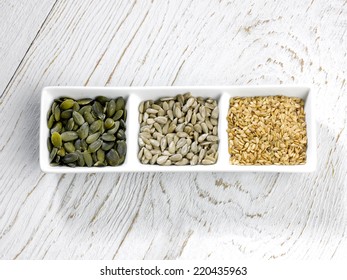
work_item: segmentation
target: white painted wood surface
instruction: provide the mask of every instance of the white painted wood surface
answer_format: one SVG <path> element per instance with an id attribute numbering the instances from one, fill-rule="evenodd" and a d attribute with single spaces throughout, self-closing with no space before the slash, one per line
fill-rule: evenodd
<path id="1" fill-rule="evenodd" d="M 347 259 L 347 152 L 346 113 L 347 109 L 346 80 L 347 58 L 347 2 L 342 0 L 276 1 L 125 1 L 38 1 L 34 10 L 34 1 L 0 1 L 0 64 L 0 259 L 216 259 L 220 258 L 255 259 Z M 311 83 L 316 87 L 318 116 L 318 167 L 315 173 L 307 174 L 169 173 L 150 173 L 70 175 L 42 174 L 38 162 L 39 100 L 41 87 L 49 85 L 129 86 L 158 85 L 212 85 L 277 84 Z"/>

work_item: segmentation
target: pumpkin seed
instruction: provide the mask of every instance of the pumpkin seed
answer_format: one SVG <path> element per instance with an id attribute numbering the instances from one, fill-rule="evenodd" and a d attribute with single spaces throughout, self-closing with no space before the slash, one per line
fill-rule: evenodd
<path id="1" fill-rule="evenodd" d="M 107 116 L 108 117 L 112 117 L 116 111 L 116 104 L 115 100 L 111 99 L 113 100 L 110 100 L 110 103 L 109 101 L 106 108 Z"/>
<path id="2" fill-rule="evenodd" d="M 72 131 L 74 129 L 75 125 L 73 118 L 70 118 L 67 123 L 66 128 L 68 131 Z"/>
<path id="3" fill-rule="evenodd" d="M 112 118 L 108 118 L 105 120 L 104 127 L 105 125 L 105 129 L 111 129 L 113 126 L 115 122 L 114 121 Z"/>
<path id="4" fill-rule="evenodd" d="M 58 132 L 60 133 L 62 128 L 62 124 L 59 120 L 59 122 L 54 123 L 56 124 L 51 128 L 51 134 L 55 133 L 53 132 Z"/>
<path id="5" fill-rule="evenodd" d="M 125 140 L 126 138 L 126 136 L 124 130 L 120 129 L 117 133 L 116 135 L 117 139 L 121 140 Z"/>
<path id="6" fill-rule="evenodd" d="M 89 145 L 88 150 L 91 153 L 96 152 L 102 145 L 103 141 L 102 143 L 102 139 L 101 141 L 100 139 L 95 141 Z"/>
<path id="7" fill-rule="evenodd" d="M 61 134 L 62 141 L 67 142 L 75 140 L 79 137 L 78 136 L 77 132 L 73 131 L 66 131 Z"/>
<path id="8" fill-rule="evenodd" d="M 125 101 L 122 97 L 118 97 L 120 98 L 117 98 L 116 103 L 116 111 L 123 110 L 125 106 Z"/>
<path id="9" fill-rule="evenodd" d="M 110 129 L 110 131 L 109 129 L 107 133 L 111 134 L 115 134 L 118 130 L 120 126 L 120 121 L 115 121 L 114 124 L 113 128 Z"/>
<path id="10" fill-rule="evenodd" d="M 91 154 L 89 152 L 85 151 L 84 153 L 83 151 L 83 156 L 85 163 L 88 167 L 91 167 L 93 164 L 93 160 Z"/>
<path id="11" fill-rule="evenodd" d="M 114 142 L 103 142 L 101 149 L 105 151 L 107 151 L 111 149 L 113 146 L 114 148 Z"/>
<path id="12" fill-rule="evenodd" d="M 57 155 L 61 156 L 59 157 L 64 157 L 66 153 L 65 149 L 62 147 L 57 151 Z"/>
<path id="13" fill-rule="evenodd" d="M 75 152 L 76 149 L 72 142 L 66 142 L 65 144 L 64 142 L 64 147 L 66 151 L 66 152 L 70 153 Z"/>
<path id="14" fill-rule="evenodd" d="M 93 142 L 97 141 L 100 135 L 100 133 L 98 132 L 95 133 L 90 135 L 86 138 L 86 143 L 89 144 L 93 143 Z"/>
<path id="15" fill-rule="evenodd" d="M 101 104 L 98 102 L 96 100 L 92 106 L 92 108 L 94 112 L 99 119 L 104 120 L 105 116 L 104 111 L 103 113 L 103 108 Z"/>
<path id="16" fill-rule="evenodd" d="M 66 163 L 72 163 L 78 160 L 78 154 L 74 152 L 73 153 L 69 153 L 64 156 L 66 157 L 63 157 L 63 161 Z"/>
<path id="17" fill-rule="evenodd" d="M 65 100 L 60 104 L 60 108 L 63 110 L 66 110 L 72 108 L 75 102 L 75 101 L 71 99 L 67 99 Z"/>
<path id="18" fill-rule="evenodd" d="M 53 147 L 51 140 L 51 139 L 49 136 L 47 139 L 47 146 L 49 153 L 52 151 Z"/>
<path id="19" fill-rule="evenodd" d="M 86 122 L 84 123 L 83 123 L 81 127 L 77 130 L 77 133 L 80 139 L 84 139 L 88 137 L 89 131 L 89 126 L 87 122 Z"/>
<path id="20" fill-rule="evenodd" d="M 97 158 L 99 162 L 104 162 L 105 158 L 105 152 L 101 149 L 100 148 L 97 152 Z"/>
<path id="21" fill-rule="evenodd" d="M 102 122 L 101 120 L 97 120 L 93 122 L 90 126 L 90 131 L 91 133 L 95 133 L 100 130 L 100 129 L 102 126 Z"/>
<path id="22" fill-rule="evenodd" d="M 83 105 L 82 106 L 90 104 L 93 100 L 89 98 L 87 98 L 83 99 L 77 100 L 77 102 L 79 105 Z M 84 106 L 86 107 L 88 106 Z"/>
<path id="23" fill-rule="evenodd" d="M 101 139 L 105 141 L 115 141 L 116 139 L 116 137 L 114 135 L 106 133 L 104 133 L 103 135 L 102 133 Z"/>
<path id="24" fill-rule="evenodd" d="M 52 114 L 49 119 L 47 125 L 49 129 L 51 129 L 54 123 L 55 119 L 53 114 Z"/>
<path id="25" fill-rule="evenodd" d="M 58 148 L 62 146 L 62 137 L 58 132 L 54 132 L 51 136 L 51 140 L 54 147 L 58 147 Z"/>
<path id="26" fill-rule="evenodd" d="M 83 167 L 85 165 L 85 161 L 83 155 L 81 151 L 76 151 L 77 155 L 78 155 L 77 164 L 78 166 Z"/>
<path id="27" fill-rule="evenodd" d="M 76 124 L 80 126 L 85 122 L 84 118 L 83 117 L 79 112 L 75 111 L 73 111 L 73 119 Z"/>
<path id="28" fill-rule="evenodd" d="M 116 149 L 119 155 L 120 157 L 121 155 L 121 157 L 126 155 L 126 145 L 125 141 L 118 141 L 117 144 L 117 149 Z"/>
<path id="29" fill-rule="evenodd" d="M 51 163 L 53 161 L 57 153 L 58 149 L 59 148 L 54 147 L 54 149 L 53 147 L 49 157 Z"/>
<path id="30" fill-rule="evenodd" d="M 122 117 L 123 113 L 123 110 L 118 110 L 115 114 L 113 118 L 113 120 L 117 121 L 118 120 Z"/>
<path id="31" fill-rule="evenodd" d="M 62 119 L 68 119 L 72 117 L 72 112 L 74 112 L 70 109 L 68 110 L 62 111 L 60 116 L 61 116 Z"/>
<path id="32" fill-rule="evenodd" d="M 110 99 L 104 96 L 98 96 L 95 98 L 100 104 L 105 105 L 106 103 L 106 102 L 110 101 Z"/>
<path id="33" fill-rule="evenodd" d="M 84 111 L 84 118 L 88 123 L 90 125 L 96 120 L 91 113 L 91 112 L 86 111 L 85 113 Z"/>
<path id="34" fill-rule="evenodd" d="M 111 149 L 111 150 L 107 152 L 106 157 L 106 159 L 109 165 L 114 166 L 118 165 L 120 160 L 120 158 L 117 152 L 113 149 Z"/>

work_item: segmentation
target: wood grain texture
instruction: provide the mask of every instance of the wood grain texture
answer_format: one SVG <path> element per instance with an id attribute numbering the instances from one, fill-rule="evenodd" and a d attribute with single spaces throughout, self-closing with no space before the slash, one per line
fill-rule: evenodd
<path id="1" fill-rule="evenodd" d="M 338 0 L 281 1 L 75 1 L 57 1 L 46 19 L 41 19 L 41 28 L 13 76 L 3 76 L 2 84 L 8 84 L 0 100 L 0 259 L 210 259 L 228 258 L 248 259 L 347 259 L 347 147 L 346 119 L 347 103 L 346 89 L 347 49 L 347 2 Z M 236 85 L 309 83 L 314 85 L 317 93 L 318 129 L 318 167 L 316 172 L 308 174 L 218 173 L 149 173 L 69 175 L 43 174 L 38 167 L 39 100 L 41 87 L 49 85 L 124 86 L 165 85 Z M 32 24 L 42 12 L 32 11 L 26 24 Z M 12 29 L 3 24 L 0 33 L 12 35 Z M 0 58 L 12 49 L 7 44 L 5 49 L 1 49 Z"/>
<path id="2" fill-rule="evenodd" d="M 33 42 L 38 35 L 41 27 L 49 13 L 54 6 L 55 0 L 33 1 L 28 1 L 18 0 L 14 1 L 6 0 L 0 1 L 0 62 L 0 92 L 2 93 L 5 89 L 26 53 L 30 48 Z"/>

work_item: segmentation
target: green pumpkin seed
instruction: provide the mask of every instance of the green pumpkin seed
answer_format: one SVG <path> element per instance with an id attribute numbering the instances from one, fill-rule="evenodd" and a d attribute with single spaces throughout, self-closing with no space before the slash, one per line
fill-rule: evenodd
<path id="1" fill-rule="evenodd" d="M 81 127 L 77 130 L 77 133 L 80 139 L 84 139 L 88 137 L 89 131 L 89 126 L 87 122 L 86 122 L 84 123 L 83 123 Z"/>
<path id="2" fill-rule="evenodd" d="M 77 125 L 81 126 L 85 121 L 82 115 L 76 111 L 73 111 L 73 117 L 74 121 Z"/>
<path id="3" fill-rule="evenodd" d="M 126 136 L 124 130 L 120 129 L 117 133 L 116 135 L 117 139 L 121 140 L 125 140 L 126 138 Z"/>
<path id="4" fill-rule="evenodd" d="M 74 112 L 75 111 L 79 111 L 80 109 L 80 105 L 76 102 L 75 102 L 72 108 Z"/>
<path id="5" fill-rule="evenodd" d="M 86 105 L 90 104 L 93 100 L 89 98 L 87 98 L 83 99 L 77 100 L 77 103 L 82 106 Z M 86 107 L 88 106 L 84 106 Z"/>
<path id="6" fill-rule="evenodd" d="M 105 152 L 101 149 L 100 148 L 97 152 L 97 160 L 101 162 L 104 162 L 105 158 Z"/>
<path id="7" fill-rule="evenodd" d="M 118 97 L 120 98 L 117 98 L 116 103 L 116 111 L 123 110 L 125 106 L 125 101 L 122 97 Z"/>
<path id="8" fill-rule="evenodd" d="M 121 157 L 126 155 L 126 145 L 125 141 L 118 141 L 117 144 L 117 151 L 118 153 Z"/>
<path id="9" fill-rule="evenodd" d="M 102 145 L 103 141 L 99 139 L 100 140 L 97 140 L 89 145 L 88 150 L 91 153 L 96 152 Z"/>
<path id="10" fill-rule="evenodd" d="M 93 105 L 92 104 L 92 108 L 94 112 L 99 119 L 104 120 L 105 118 L 105 114 L 103 113 L 103 109 L 104 110 L 102 106 L 99 102 L 95 101 Z"/>
<path id="11" fill-rule="evenodd" d="M 72 163 L 77 161 L 78 159 L 78 154 L 75 152 L 71 153 L 66 154 L 64 158 L 63 159 L 64 162 L 68 164 L 68 163 Z"/>
<path id="12" fill-rule="evenodd" d="M 92 134 L 87 137 L 86 139 L 86 143 L 89 144 L 93 143 L 94 142 L 99 138 L 100 134 L 99 132 Z"/>
<path id="13" fill-rule="evenodd" d="M 115 166 L 119 164 L 120 158 L 117 152 L 113 149 L 111 149 L 111 150 L 107 152 L 106 157 L 107 163 L 112 166 Z"/>
<path id="14" fill-rule="evenodd" d="M 120 119 L 120 127 L 125 130 L 126 125 L 124 120 L 122 119 Z"/>
<path id="15" fill-rule="evenodd" d="M 63 110 L 66 110 L 72 108 L 75 102 L 75 101 L 71 99 L 67 99 L 65 100 L 60 104 L 60 108 Z"/>
<path id="16" fill-rule="evenodd" d="M 76 167 L 76 163 L 74 162 L 70 163 L 69 163 L 66 165 L 73 168 Z"/>
<path id="17" fill-rule="evenodd" d="M 54 160 L 56 163 L 59 163 L 61 158 L 59 155 L 57 155 Z"/>
<path id="18" fill-rule="evenodd" d="M 52 135 L 54 132 L 59 132 L 60 134 L 62 127 L 62 122 L 58 122 L 52 127 L 51 132 Z"/>
<path id="19" fill-rule="evenodd" d="M 82 139 L 81 142 L 81 150 L 86 151 L 88 148 L 88 144 L 87 144 L 85 139 Z"/>
<path id="20" fill-rule="evenodd" d="M 59 157 L 64 157 L 66 153 L 65 149 L 62 147 L 57 151 L 57 155 L 61 156 Z"/>
<path id="21" fill-rule="evenodd" d="M 112 118 L 108 118 L 105 120 L 104 127 L 105 125 L 105 129 L 111 129 L 113 126 L 115 122 L 114 121 Z"/>
<path id="22" fill-rule="evenodd" d="M 76 123 L 73 128 L 73 131 L 76 131 L 79 127 Z"/>
<path id="23" fill-rule="evenodd" d="M 59 121 L 61 116 L 61 111 L 59 107 L 57 105 L 54 110 L 54 117 L 56 121 Z"/>
<path id="24" fill-rule="evenodd" d="M 66 127 L 67 131 L 72 131 L 74 128 L 75 124 L 73 118 L 70 118 L 67 123 Z"/>
<path id="25" fill-rule="evenodd" d="M 85 111 L 83 115 L 84 117 L 84 118 L 88 123 L 90 125 L 96 120 L 91 113 L 91 112 L 86 111 L 86 113 Z"/>
<path id="26" fill-rule="evenodd" d="M 127 117 L 127 111 L 125 107 L 123 110 L 124 111 L 123 116 L 124 121 L 126 121 Z"/>
<path id="27" fill-rule="evenodd" d="M 52 106 L 51 107 L 51 112 L 54 112 L 55 108 L 58 104 L 57 102 L 53 102 Z"/>
<path id="28" fill-rule="evenodd" d="M 114 142 L 103 142 L 101 149 L 105 151 L 109 151 L 114 146 Z"/>
<path id="29" fill-rule="evenodd" d="M 94 163 L 98 161 L 97 158 L 97 154 L 98 153 L 95 152 L 91 153 L 92 158 Z"/>
<path id="30" fill-rule="evenodd" d="M 65 144 L 64 142 L 64 147 L 67 153 L 71 153 L 75 152 L 76 149 L 72 142 L 66 142 Z"/>
<path id="31" fill-rule="evenodd" d="M 72 141 L 77 139 L 78 137 L 78 136 L 77 132 L 73 131 L 65 131 L 67 132 L 63 132 L 61 135 L 63 141 L 66 142 Z"/>
<path id="32" fill-rule="evenodd" d="M 51 136 L 51 140 L 54 147 L 56 147 L 60 148 L 62 145 L 62 137 L 58 132 L 54 132 Z"/>
<path id="33" fill-rule="evenodd" d="M 113 100 L 110 100 L 110 102 L 108 102 L 106 109 L 107 115 L 108 117 L 112 117 L 116 111 L 116 104 L 115 100 L 111 99 Z"/>
<path id="34" fill-rule="evenodd" d="M 123 164 L 125 160 L 125 156 L 120 156 L 119 165 Z"/>
<path id="35" fill-rule="evenodd" d="M 83 156 L 85 163 L 88 167 L 91 167 L 93 164 L 93 160 L 91 154 L 86 151 L 84 153 L 83 151 Z"/>
<path id="36" fill-rule="evenodd" d="M 120 121 L 116 121 L 115 123 L 114 121 L 114 127 L 111 129 L 107 131 L 107 133 L 112 134 L 116 134 L 116 133 L 118 130 L 120 126 Z"/>
<path id="37" fill-rule="evenodd" d="M 85 165 L 85 161 L 83 155 L 81 151 L 76 151 L 77 155 L 78 155 L 77 164 L 78 166 L 83 167 Z"/>
<path id="38" fill-rule="evenodd" d="M 54 149 L 53 147 L 49 157 L 50 162 L 52 162 L 54 159 L 57 153 L 58 149 L 59 148 L 54 147 Z"/>
<path id="39" fill-rule="evenodd" d="M 95 133 L 95 132 L 99 131 L 102 125 L 102 121 L 101 120 L 97 120 L 93 122 L 90 126 L 90 131 L 91 133 Z"/>
<path id="40" fill-rule="evenodd" d="M 47 125 L 49 129 L 51 129 L 54 123 L 55 119 L 53 114 L 52 114 L 49 119 Z"/>
<path id="41" fill-rule="evenodd" d="M 81 140 L 79 139 L 78 138 L 75 142 L 74 146 L 76 150 L 77 150 L 81 151 L 82 149 L 81 144 Z M 70 143 L 69 141 L 68 143 Z"/>
<path id="42" fill-rule="evenodd" d="M 107 165 L 103 162 L 98 161 L 93 165 L 96 167 L 103 167 Z"/>
<path id="43" fill-rule="evenodd" d="M 88 106 L 83 106 L 79 111 L 79 112 L 83 117 L 85 112 L 89 112 L 90 113 L 92 108 L 91 105 L 86 105 Z"/>
<path id="44" fill-rule="evenodd" d="M 113 118 L 115 121 L 119 120 L 121 118 L 123 114 L 123 110 L 118 110 L 115 114 Z"/>
<path id="45" fill-rule="evenodd" d="M 110 101 L 110 99 L 104 96 L 98 96 L 95 98 L 100 104 L 105 105 L 106 103 L 106 102 Z"/>
<path id="46" fill-rule="evenodd" d="M 114 135 L 106 133 L 104 133 L 101 137 L 101 139 L 105 141 L 110 141 L 108 142 L 112 141 L 115 141 L 116 139 L 116 137 Z"/>
<path id="47" fill-rule="evenodd" d="M 102 122 L 100 130 L 99 130 L 102 135 L 105 131 L 105 129 L 104 122 Z"/>
<path id="48" fill-rule="evenodd" d="M 70 109 L 68 110 L 62 111 L 61 114 L 61 118 L 64 119 L 70 119 L 72 116 L 72 112 L 74 112 Z"/>
<path id="49" fill-rule="evenodd" d="M 49 136 L 47 139 L 47 147 L 50 154 L 53 148 L 52 141 L 51 143 L 51 139 Z"/>

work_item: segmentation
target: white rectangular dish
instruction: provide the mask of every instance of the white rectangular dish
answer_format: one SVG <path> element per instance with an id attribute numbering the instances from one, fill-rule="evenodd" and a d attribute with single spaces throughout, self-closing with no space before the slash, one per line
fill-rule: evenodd
<path id="1" fill-rule="evenodd" d="M 186 172 L 202 172 L 206 171 L 213 172 L 311 172 L 315 170 L 317 161 L 316 154 L 316 135 L 314 101 L 314 94 L 309 86 L 298 86 L 203 86 L 199 87 L 193 86 L 171 87 L 46 87 L 42 90 L 41 103 L 40 134 L 40 165 L 43 172 L 54 173 L 88 173 L 111 172 L 175 172 L 179 171 Z M 171 96 L 175 96 L 187 92 L 191 92 L 193 96 L 210 97 L 217 100 L 219 108 L 218 135 L 220 140 L 218 149 L 219 155 L 217 162 L 213 165 L 204 165 L 166 166 L 143 164 L 138 160 L 137 155 L 139 150 L 138 141 L 139 126 L 138 117 L 138 108 L 141 101 L 152 99 L 155 100 L 162 97 Z M 47 139 L 49 136 L 49 131 L 46 118 L 48 111 L 54 99 L 64 96 L 70 97 L 75 99 L 86 98 L 94 98 L 100 95 L 112 98 L 120 96 L 126 99 L 126 107 L 128 114 L 126 122 L 126 133 L 127 153 L 125 161 L 122 165 L 113 167 L 109 166 L 105 167 L 77 167 L 73 168 L 65 166 L 51 166 L 49 163 L 49 153 L 47 147 Z M 230 156 L 228 152 L 227 117 L 229 106 L 229 99 L 232 97 L 269 96 L 280 95 L 295 97 L 304 98 L 307 129 L 307 157 L 306 164 L 302 165 L 260 165 L 248 166 L 230 165 L 229 160 Z"/>

